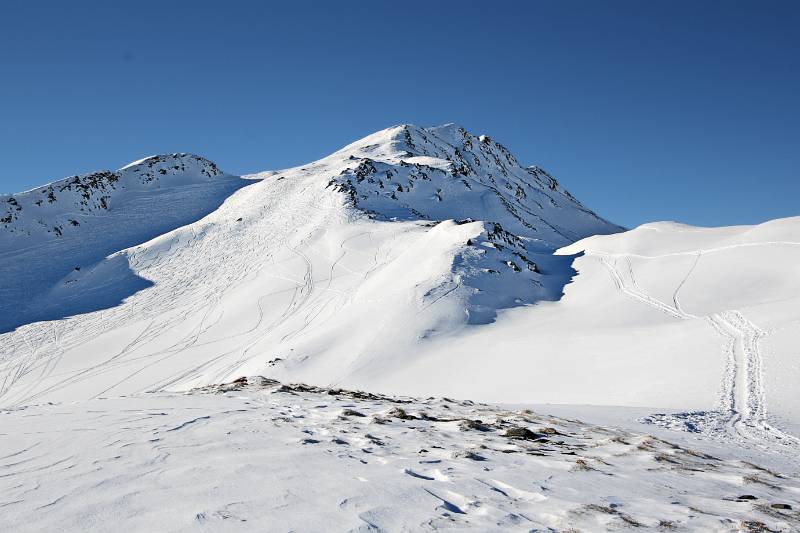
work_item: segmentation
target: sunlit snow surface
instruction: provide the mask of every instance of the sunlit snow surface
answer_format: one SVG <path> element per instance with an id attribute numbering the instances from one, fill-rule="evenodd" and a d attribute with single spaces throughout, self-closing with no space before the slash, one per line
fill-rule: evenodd
<path id="1" fill-rule="evenodd" d="M 393 365 L 412 358 L 421 343 L 467 326 L 492 322 L 500 310 L 558 298 L 572 275 L 571 258 L 552 256 L 553 249 L 582 236 L 620 230 L 583 207 L 542 170 L 521 167 L 501 145 L 453 126 L 425 129 L 404 125 L 374 134 L 324 159 L 299 168 L 251 176 L 244 180 L 208 171 L 203 159 L 179 154 L 151 159 L 131 165 L 107 178 L 69 178 L 55 185 L 57 201 L 48 204 L 49 186 L 6 199 L 12 221 L 0 229 L 5 287 L 3 325 L 16 329 L 1 336 L 0 406 L 187 387 L 218 382 L 241 375 L 271 371 L 333 382 L 357 375 L 367 367 Z M 154 239 L 118 251 L 105 236 L 118 233 Z M 178 226 L 178 214 L 203 218 L 155 237 L 165 219 Z M 70 210 L 83 214 L 78 226 L 58 224 Z M 133 190 L 145 189 L 148 204 L 131 207 Z M 181 211 L 181 200 L 191 206 L 206 195 L 213 201 Z M 92 181 L 88 192 L 72 184 Z M 48 217 L 41 209 L 59 210 Z"/>
<path id="2" fill-rule="evenodd" d="M 302 387 L 284 387 L 253 378 L 248 382 L 179 395 L 161 393 L 95 400 L 74 404 L 33 406 L 0 414 L 2 437 L 0 525 L 18 531 L 118 531 L 120 526 L 133 531 L 409 531 L 441 529 L 488 531 L 575 530 L 701 530 L 705 531 L 796 530 L 800 525 L 796 506 L 800 480 L 739 452 L 716 455 L 646 434 L 591 425 L 528 411 L 440 398 L 424 400 L 367 395 Z"/>
<path id="3" fill-rule="evenodd" d="M 800 217 L 749 227 L 697 228 L 671 223 L 648 224 L 627 232 L 595 215 L 538 167 L 523 167 L 497 142 L 450 125 L 434 128 L 399 126 L 376 133 L 306 166 L 239 177 L 226 175 L 208 160 L 187 154 L 148 157 L 117 171 L 76 176 L 0 200 L 0 441 L 0 529 L 116 530 L 110 516 L 141 530 L 228 529 L 282 530 L 439 528 L 592 530 L 634 527 L 734 530 L 766 524 L 774 530 L 797 530 L 800 382 Z M 386 417 L 395 400 L 251 386 L 220 395 L 214 385 L 255 375 L 310 384 L 462 401 L 411 400 L 415 420 Z M 574 405 L 536 408 L 601 421 L 602 428 L 466 401 Z M 510 424 L 565 433 L 563 445 L 502 437 Z M 451 417 L 487 420 L 490 427 L 464 429 Z M 366 417 L 339 418 L 349 401 Z"/>

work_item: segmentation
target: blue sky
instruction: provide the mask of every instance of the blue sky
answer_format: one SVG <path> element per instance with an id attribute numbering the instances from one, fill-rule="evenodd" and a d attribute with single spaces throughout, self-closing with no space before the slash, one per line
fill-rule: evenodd
<path id="1" fill-rule="evenodd" d="M 615 222 L 631 227 L 650 220 L 672 220 L 701 225 L 752 223 L 800 212 L 800 2 L 412 2 L 42 2 L 6 0 L 0 4 L 0 192 L 14 192 L 75 173 L 120 166 L 151 153 L 187 151 L 207 156 L 231 174 L 286 167 L 309 162 L 373 131 L 404 122 L 426 126 L 455 121 L 476 134 L 487 133 L 510 148 L 521 161 L 545 167 L 588 206 Z"/>

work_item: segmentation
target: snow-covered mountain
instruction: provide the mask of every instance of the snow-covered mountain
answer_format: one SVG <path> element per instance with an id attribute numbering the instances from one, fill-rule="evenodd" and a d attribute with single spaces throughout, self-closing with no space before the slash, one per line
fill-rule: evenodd
<path id="1" fill-rule="evenodd" d="M 522 167 L 507 149 L 484 134 L 476 137 L 457 125 L 449 124 L 434 128 L 422 128 L 406 125 L 382 131 L 349 145 L 323 161 L 345 161 L 345 167 L 330 182 L 331 186 L 348 194 L 353 205 L 382 219 L 420 220 L 474 219 L 491 222 L 497 234 L 502 236 L 501 221 L 512 235 L 508 237 L 507 244 L 514 246 L 513 236 L 524 237 L 526 241 L 542 242 L 549 246 L 575 241 L 585 236 L 620 231 L 621 227 L 610 224 L 585 208 L 549 174 L 536 166 Z"/>
<path id="2" fill-rule="evenodd" d="M 394 393 L 441 394 L 492 401 L 581 403 L 649 406 L 683 412 L 685 425 L 713 432 L 747 410 L 754 425 L 800 426 L 799 398 L 790 385 L 797 371 L 791 346 L 796 334 L 797 218 L 754 227 L 705 229 L 666 224 L 646 225 L 627 233 L 588 210 L 540 168 L 522 166 L 501 144 L 453 125 L 430 128 L 402 125 L 374 133 L 310 165 L 240 177 L 226 175 L 206 159 L 186 154 L 148 157 L 116 171 L 76 176 L 0 200 L 6 210 L 0 230 L 0 328 L 0 406 L 168 389 L 177 391 L 259 373 L 282 380 L 348 385 Z M 680 425 L 674 417 L 660 417 L 658 423 Z"/>
<path id="3" fill-rule="evenodd" d="M 195 221 L 217 208 L 225 197 L 249 182 L 222 173 L 213 162 L 194 155 L 183 153 L 148 157 L 130 164 L 117 171 L 102 171 L 69 177 L 19 194 L 0 195 L 0 273 L 3 281 L 0 291 L 0 332 L 31 322 L 77 314 L 116 304 L 131 291 L 148 285 L 146 281 L 130 278 L 127 287 L 117 281 L 113 291 L 94 290 L 68 302 L 50 293 L 76 280 L 83 269 L 97 266 L 98 262 L 114 263 L 120 260 L 114 253 Z"/>
<path id="4" fill-rule="evenodd" d="M 184 154 L 150 157 L 117 171 L 77 176 L 3 199 L 9 210 L 0 231 L 3 259 L 3 373 L 2 402 L 17 403 L 71 388 L 75 381 L 94 391 L 193 386 L 222 380 L 243 372 L 258 373 L 269 364 L 278 372 L 319 372 L 329 380 L 343 379 L 362 366 L 412 357 L 418 343 L 469 324 L 492 322 L 498 310 L 558 298 L 572 273 L 568 261 L 551 255 L 554 249 L 584 236 L 621 230 L 585 208 L 541 169 L 521 167 L 507 150 L 487 137 L 475 137 L 455 125 L 432 128 L 400 126 L 381 131 L 307 166 L 237 178 L 224 175 L 210 161 Z M 52 367 L 60 361 L 75 365 L 76 375 L 68 378 Z M 85 368 L 103 368 L 103 378 L 86 379 Z M 134 349 L 126 347 L 131 332 L 140 337 Z M 109 369 L 121 367 L 134 372 L 126 377 Z"/>
<path id="5" fill-rule="evenodd" d="M 453 279 L 438 290 L 450 290 L 461 283 L 472 288 L 467 309 L 469 323 L 483 323 L 493 320 L 496 309 L 560 297 L 568 271 L 563 268 L 540 267 L 540 262 L 547 262 L 553 248 L 589 235 L 612 233 L 623 229 L 602 219 L 581 204 L 551 176 L 537 166 L 522 167 L 506 148 L 484 135 L 476 137 L 457 125 L 451 124 L 429 129 L 406 125 L 378 132 L 346 147 L 325 159 L 323 165 L 338 171 L 329 181 L 328 186 L 347 195 L 348 204 L 378 220 L 441 221 L 453 220 L 457 224 L 480 222 L 480 233 L 466 241 L 467 246 L 455 256 Z"/>
<path id="6" fill-rule="evenodd" d="M 169 513 L 170 531 L 263 517 L 266 510 L 295 508 L 312 470 L 324 508 L 301 525 L 312 530 L 329 523 L 364 530 L 453 526 L 486 530 L 638 527 L 730 529 L 736 525 L 791 530 L 800 520 L 786 501 L 797 495 L 797 466 L 800 433 L 798 343 L 800 336 L 800 217 L 732 228 L 695 228 L 673 223 L 652 223 L 627 232 L 590 211 L 538 166 L 522 166 L 501 144 L 453 125 L 430 128 L 402 125 L 375 133 L 307 166 L 243 176 L 228 176 L 207 159 L 187 154 L 152 156 L 113 171 L 74 176 L 22 193 L 0 197 L 0 412 L 5 433 L 0 446 L 0 487 L 9 499 L 0 503 L 15 526 L 43 506 L 30 530 L 61 524 L 79 530 L 110 512 L 124 507 L 128 522 L 159 530 L 156 485 L 202 506 Z M 566 404 L 541 407 L 571 417 L 585 414 L 617 429 L 534 415 L 527 408 L 484 406 L 429 396 L 509 403 Z M 246 501 L 239 483 L 271 464 L 287 464 L 266 495 Z M 322 496 L 333 483 L 349 494 L 334 501 Z M 243 462 L 232 465 L 228 437 L 244 455 Z M 402 500 L 406 515 L 391 509 L 395 498 Z M 196 465 L 216 465 L 212 478 Z M 381 479 L 382 496 L 368 483 Z M 299 524 L 279 513 L 289 529 Z"/>

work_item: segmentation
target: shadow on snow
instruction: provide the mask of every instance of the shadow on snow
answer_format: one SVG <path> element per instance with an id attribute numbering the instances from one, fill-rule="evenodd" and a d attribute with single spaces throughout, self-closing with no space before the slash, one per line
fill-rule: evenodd
<path id="1" fill-rule="evenodd" d="M 140 197 L 134 197 L 97 223 L 80 228 L 80 232 L 60 237 L 48 237 L 39 242 L 7 241 L 8 248 L 0 252 L 0 335 L 31 323 L 54 320 L 115 307 L 134 294 L 153 285 L 152 281 L 139 277 L 130 267 L 128 254 L 120 251 L 138 245 L 183 226 L 196 222 L 220 207 L 227 198 L 240 189 L 257 181 L 237 178 L 225 178 L 207 187 L 183 190 L 179 187 Z"/>

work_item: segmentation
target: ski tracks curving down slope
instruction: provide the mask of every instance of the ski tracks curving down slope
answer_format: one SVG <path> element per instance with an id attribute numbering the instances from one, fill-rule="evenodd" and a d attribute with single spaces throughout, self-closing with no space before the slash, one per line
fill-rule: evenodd
<path id="1" fill-rule="evenodd" d="M 795 451 L 800 450 L 800 439 L 781 431 L 769 422 L 763 380 L 763 359 L 760 344 L 767 333 L 745 317 L 741 311 L 733 309 L 708 314 L 703 316 L 687 312 L 681 305 L 679 293 L 697 267 L 704 253 L 734 249 L 735 245 L 716 249 L 682 252 L 681 255 L 695 255 L 694 261 L 673 292 L 672 304 L 662 301 L 643 290 L 637 282 L 632 261 L 634 257 L 651 262 L 663 257 L 675 257 L 675 253 L 660 255 L 644 255 L 632 253 L 611 253 L 587 249 L 586 255 L 597 259 L 608 272 L 616 288 L 629 298 L 652 308 L 672 318 L 683 320 L 705 320 L 723 340 L 723 349 L 725 365 L 724 376 L 719 388 L 719 401 L 715 410 L 687 413 L 659 414 L 645 417 L 645 421 L 669 427 L 681 427 L 713 434 L 721 433 L 756 444 L 773 444 L 790 447 Z M 763 243 L 796 245 L 798 243 Z"/>
<path id="2" fill-rule="evenodd" d="M 117 171 L 78 176 L 3 199 L 0 253 L 0 408 L 160 391 L 182 391 L 247 375 L 264 375 L 284 381 L 366 388 L 389 393 L 450 396 L 511 403 L 542 402 L 671 410 L 676 414 L 649 417 L 662 425 L 797 446 L 792 434 L 800 427 L 797 354 L 800 299 L 800 219 L 785 219 L 750 227 L 698 228 L 670 223 L 648 224 L 627 232 L 592 213 L 539 167 L 523 167 L 501 144 L 453 125 L 431 128 L 403 125 L 378 132 L 302 167 L 238 177 L 225 175 L 209 161 L 182 153 L 148 158 Z"/>
<path id="3" fill-rule="evenodd" d="M 570 274 L 568 267 L 541 272 L 555 248 L 584 236 L 621 230 L 584 207 L 541 168 L 521 166 L 503 146 L 485 136 L 476 137 L 454 124 L 430 129 L 404 125 L 378 132 L 318 161 L 296 168 L 238 177 L 224 175 L 212 162 L 186 154 L 150 157 L 117 171 L 78 176 L 6 198 L 0 232 L 0 270 L 4 311 L 28 306 L 26 313 L 0 313 L 0 407 L 185 388 L 224 381 L 249 372 L 329 384 L 409 358 L 421 341 L 473 324 L 492 323 L 499 310 L 557 298 Z M 35 286 L 35 301 L 23 301 L 29 286 Z M 78 252 L 101 243 L 95 254 Z M 179 217 L 183 203 L 194 207 Z"/>

